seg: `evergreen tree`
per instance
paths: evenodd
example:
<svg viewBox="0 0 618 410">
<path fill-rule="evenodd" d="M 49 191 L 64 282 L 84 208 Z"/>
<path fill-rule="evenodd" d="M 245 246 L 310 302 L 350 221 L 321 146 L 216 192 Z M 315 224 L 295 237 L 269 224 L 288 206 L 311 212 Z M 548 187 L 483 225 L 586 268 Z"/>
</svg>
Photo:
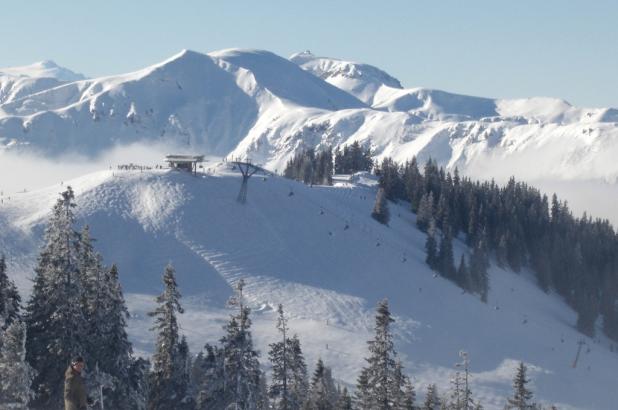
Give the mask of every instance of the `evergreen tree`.
<svg viewBox="0 0 618 410">
<path fill-rule="evenodd" d="M 426 258 L 426 262 L 431 269 L 436 270 L 439 265 L 438 251 L 437 246 L 436 235 L 437 235 L 434 221 L 431 218 L 429 228 L 427 231 L 427 235 L 426 239 L 425 248 L 427 254 Z"/>
<path fill-rule="evenodd" d="M 370 356 L 366 359 L 368 366 L 363 369 L 362 375 L 366 375 L 367 381 L 367 391 L 369 402 L 362 405 L 370 404 L 370 408 L 384 410 L 392 409 L 398 398 L 401 398 L 401 393 L 405 379 L 402 372 L 402 368 L 395 362 L 396 352 L 394 348 L 393 338 L 390 327 L 394 320 L 391 315 L 387 300 L 383 300 L 378 304 L 376 316 L 375 333 L 374 339 L 368 342 Z"/>
<path fill-rule="evenodd" d="M 333 165 L 333 156 L 332 149 L 329 147 L 317 153 L 312 149 L 305 150 L 297 154 L 287 162 L 284 174 L 285 178 L 293 179 L 308 184 L 332 185 Z"/>
<path fill-rule="evenodd" d="M 188 410 L 193 410 L 195 406 L 194 398 L 191 394 L 191 390 L 190 386 L 191 382 L 191 375 L 192 363 L 188 344 L 185 336 L 183 335 L 178 346 L 178 353 L 176 359 L 176 367 L 178 370 L 179 378 L 175 381 L 176 389 L 176 395 L 180 399 L 176 406 L 177 409 Z"/>
<path fill-rule="evenodd" d="M 487 301 L 489 286 L 489 280 L 487 270 L 489 266 L 487 252 L 484 244 L 484 240 L 480 239 L 473 251 L 470 261 L 470 268 L 469 266 L 470 273 L 471 289 L 481 295 L 481 299 L 485 304 Z"/>
<path fill-rule="evenodd" d="M 416 157 L 413 158 L 405 167 L 403 181 L 407 194 L 407 198 L 410 202 L 412 212 L 418 212 L 419 205 L 424 191 L 424 184 L 423 177 L 419 171 Z"/>
<path fill-rule="evenodd" d="M 397 361 L 394 368 L 393 377 L 391 385 L 392 395 L 391 403 L 389 408 L 396 410 L 414 410 L 414 404 L 416 396 L 413 386 L 408 378 L 403 371 L 403 366 L 401 362 Z"/>
<path fill-rule="evenodd" d="M 149 382 L 150 378 L 150 363 L 148 360 L 141 358 L 136 358 L 131 361 L 129 372 L 129 386 L 126 388 L 131 392 L 131 396 L 126 400 L 130 410 L 145 410 L 147 407 L 147 401 L 150 394 Z"/>
<path fill-rule="evenodd" d="M 419 410 L 415 405 L 416 399 L 416 393 L 414 387 L 409 378 L 406 381 L 404 392 L 405 392 L 405 397 L 403 402 L 401 408 L 405 410 Z"/>
<path fill-rule="evenodd" d="M 470 380 L 469 361 L 469 357 L 467 352 L 461 350 L 460 355 L 462 361 L 457 365 L 463 369 L 463 382 L 462 397 L 464 408 L 466 410 L 474 408 L 474 403 L 471 392 L 469 378 Z"/>
<path fill-rule="evenodd" d="M 463 370 L 463 374 L 460 370 L 456 371 L 454 376 L 451 380 L 451 391 L 449 403 L 449 409 L 460 410 L 473 410 L 475 405 L 469 385 L 469 361 L 468 354 L 462 350 L 459 354 L 462 359 L 461 363 L 456 363 L 456 367 Z"/>
<path fill-rule="evenodd" d="M 217 408 L 225 408 L 227 402 L 230 402 L 230 394 L 231 388 L 226 382 L 224 361 L 225 357 L 223 351 L 217 347 L 206 344 L 205 349 L 206 353 L 201 361 L 194 362 L 194 382 L 196 385 L 196 410 L 207 410 Z"/>
<path fill-rule="evenodd" d="M 500 238 L 497 249 L 496 250 L 496 257 L 498 264 L 501 268 L 506 266 L 508 250 L 507 249 L 507 240 L 505 235 L 503 234 Z"/>
<path fill-rule="evenodd" d="M 155 352 L 152 357 L 153 363 L 153 368 L 150 378 L 150 394 L 147 409 L 152 410 L 165 410 L 177 407 L 184 397 L 180 397 L 184 391 L 178 391 L 178 381 L 183 379 L 184 368 L 180 366 L 179 355 L 179 332 L 177 314 L 185 313 L 180 303 L 180 293 L 177 287 L 174 268 L 168 264 L 165 269 L 163 276 L 163 282 L 165 286 L 164 292 L 155 299 L 158 304 L 156 309 L 148 314 L 155 319 L 155 325 L 152 330 L 158 331 Z"/>
<path fill-rule="evenodd" d="M 38 258 L 33 289 L 26 310 L 25 320 L 27 328 L 26 359 L 36 372 L 33 385 L 36 386 L 35 399 L 31 404 L 32 409 L 48 409 L 61 407 L 63 400 L 62 388 L 65 370 L 73 356 L 86 354 L 88 345 L 86 339 L 88 326 L 86 316 L 82 310 L 84 290 L 79 264 L 80 235 L 74 230 L 74 193 L 69 186 L 54 206 L 44 236 L 44 245 Z"/>
<path fill-rule="evenodd" d="M 274 402 L 274 408 L 279 409 L 288 410 L 290 407 L 290 401 L 288 385 L 290 366 L 289 360 L 290 356 L 288 351 L 289 345 L 287 335 L 289 329 L 287 326 L 287 320 L 284 315 L 283 306 L 279 303 L 278 308 L 277 330 L 280 332 L 282 340 L 278 342 L 270 344 L 269 358 L 272 364 L 272 383 L 269 392 L 270 397 Z"/>
<path fill-rule="evenodd" d="M 515 376 L 513 380 L 513 388 L 514 392 L 512 397 L 508 399 L 506 409 L 521 410 L 534 410 L 538 408 L 536 404 L 532 402 L 533 398 L 533 393 L 528 389 L 527 385 L 529 381 L 526 376 L 527 369 L 523 362 L 520 362 Z"/>
<path fill-rule="evenodd" d="M 137 370 L 139 365 L 143 363 L 143 359 L 134 358 L 132 347 L 128 337 L 127 330 L 129 314 L 124 297 L 116 265 L 112 265 L 110 269 L 104 269 L 102 289 L 102 302 L 99 308 L 99 314 L 102 331 L 100 340 L 106 344 L 100 346 L 98 351 L 101 370 L 114 377 L 114 383 L 113 392 L 109 392 L 110 406 L 122 407 L 121 403 L 127 404 L 132 408 L 139 408 L 146 398 L 143 394 L 143 388 L 139 383 L 143 384 L 143 378 L 139 375 L 132 374 L 132 369 Z M 138 384 L 134 385 L 135 380 Z"/>
<path fill-rule="evenodd" d="M 374 219 L 383 224 L 388 225 L 390 217 L 386 196 L 384 188 L 379 188 L 378 192 L 377 192 L 375 204 L 371 215 Z"/>
<path fill-rule="evenodd" d="M 31 386 L 33 379 L 34 371 L 26 361 L 25 343 L 26 335 L 26 327 L 20 320 L 14 320 L 4 332 L 0 331 L 0 339 L 3 339 L 3 343 L 0 349 L 0 408 L 6 409 L 25 410 L 29 409 L 28 405 L 34 395 Z"/>
<path fill-rule="evenodd" d="M 371 391 L 369 383 L 369 368 L 363 368 L 357 380 L 357 386 L 355 394 L 355 398 L 354 402 L 358 410 L 371 410 L 372 406 L 372 402 Z"/>
<path fill-rule="evenodd" d="M 339 398 L 336 404 L 335 409 L 338 410 L 353 410 L 353 406 L 352 399 L 348 392 L 347 387 L 344 387 L 340 394 L 339 393 Z"/>
<path fill-rule="evenodd" d="M 4 255 L 0 255 L 0 333 L 8 328 L 14 320 L 18 319 L 21 300 L 19 293 L 14 282 L 9 279 L 7 273 L 5 257 Z M 0 348 L 2 342 L 0 337 Z"/>
<path fill-rule="evenodd" d="M 273 402 L 274 409 L 299 409 L 306 398 L 307 392 L 307 377 L 306 368 L 300 346 L 300 342 L 296 336 L 290 339 L 287 335 L 289 329 L 287 326 L 287 320 L 284 315 L 282 304 L 278 305 L 278 314 L 277 327 L 282 339 L 278 342 L 270 344 L 269 358 L 272 364 L 272 382 L 269 391 L 269 395 Z"/>
<path fill-rule="evenodd" d="M 442 276 L 451 280 L 455 280 L 455 274 L 454 259 L 452 241 L 452 235 L 450 231 L 450 227 L 446 226 L 443 229 L 440 243 L 440 247 L 438 255 L 438 269 Z"/>
<path fill-rule="evenodd" d="M 342 151 L 338 149 L 335 153 L 335 172 L 338 174 L 350 174 L 362 171 L 370 171 L 373 166 L 373 162 L 370 148 L 363 149 L 357 140 L 350 145 L 344 147 Z"/>
<path fill-rule="evenodd" d="M 290 359 L 291 371 L 289 388 L 292 406 L 300 407 L 302 403 L 306 401 L 308 393 L 309 387 L 306 365 L 299 340 L 297 335 L 294 335 L 289 342 Z"/>
<path fill-rule="evenodd" d="M 470 289 L 469 280 L 469 271 L 465 260 L 465 256 L 462 252 L 459 265 L 456 272 L 455 278 L 455 282 L 459 286 L 464 289 Z"/>
<path fill-rule="evenodd" d="M 422 410 L 438 410 L 441 408 L 439 396 L 436 385 L 431 383 L 427 388 L 425 400 L 423 405 Z"/>
<path fill-rule="evenodd" d="M 224 392 L 225 406 L 233 404 L 238 409 L 256 409 L 259 402 L 264 401 L 262 385 L 262 376 L 258 359 L 258 353 L 254 350 L 250 328 L 251 324 L 249 307 L 245 304 L 243 292 L 245 284 L 241 278 L 236 287 L 236 294 L 230 301 L 230 305 L 238 309 L 238 313 L 231 316 L 230 320 L 224 328 L 225 334 L 221 340 L 223 354 Z"/>
<path fill-rule="evenodd" d="M 129 314 L 127 309 L 119 279 L 116 264 L 109 269 L 103 266 L 101 255 L 94 249 L 88 225 L 82 231 L 80 237 L 79 266 L 84 285 L 83 310 L 88 320 L 87 339 L 87 350 L 86 355 L 91 363 L 96 366 L 100 373 L 108 375 L 112 383 L 103 390 L 106 407 L 119 408 L 136 405 L 135 400 L 140 402 L 144 400 L 135 396 L 137 392 L 131 391 L 130 372 L 132 357 L 132 347 L 126 331 Z"/>
<path fill-rule="evenodd" d="M 332 377 L 331 369 L 325 366 L 322 360 L 318 359 L 317 365 L 312 377 L 307 404 L 304 406 L 308 410 L 334 410 L 339 397 L 338 396 L 336 387 Z"/>
<path fill-rule="evenodd" d="M 432 192 L 427 193 L 429 194 L 425 194 L 421 197 L 416 217 L 416 224 L 418 228 L 422 231 L 426 232 L 430 228 L 430 224 L 433 219 L 434 221 L 434 197 Z"/>
<path fill-rule="evenodd" d="M 448 410 L 468 410 L 464 404 L 465 402 L 463 398 L 463 382 L 461 373 L 457 370 L 450 381 L 451 385 L 451 389 L 448 398 L 448 403 L 445 399 L 443 402 Z"/>
<path fill-rule="evenodd" d="M 393 201 L 406 199 L 406 193 L 405 186 L 402 179 L 402 170 L 397 163 L 390 158 L 384 158 L 380 166 L 376 166 L 375 173 L 379 178 L 379 184 L 381 188 L 384 188 L 385 194 L 388 199 Z"/>
</svg>

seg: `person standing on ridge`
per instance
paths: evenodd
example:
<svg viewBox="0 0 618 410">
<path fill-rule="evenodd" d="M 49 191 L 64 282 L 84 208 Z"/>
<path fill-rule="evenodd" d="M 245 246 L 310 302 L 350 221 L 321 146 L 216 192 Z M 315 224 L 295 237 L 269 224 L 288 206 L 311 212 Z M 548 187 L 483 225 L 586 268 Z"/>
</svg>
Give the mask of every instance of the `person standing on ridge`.
<svg viewBox="0 0 618 410">
<path fill-rule="evenodd" d="M 73 359 L 70 364 L 65 373 L 64 396 L 65 406 L 65 410 L 87 410 L 88 406 L 93 404 L 93 400 L 87 396 L 86 388 L 82 374 L 81 374 L 85 366 L 84 359 L 80 356 Z"/>
</svg>

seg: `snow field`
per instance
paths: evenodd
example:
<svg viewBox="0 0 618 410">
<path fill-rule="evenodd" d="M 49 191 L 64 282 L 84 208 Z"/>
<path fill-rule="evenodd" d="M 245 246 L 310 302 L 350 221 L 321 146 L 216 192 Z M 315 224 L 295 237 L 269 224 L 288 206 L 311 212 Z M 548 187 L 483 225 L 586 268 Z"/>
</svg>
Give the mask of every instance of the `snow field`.
<svg viewBox="0 0 618 410">
<path fill-rule="evenodd" d="M 473 391 L 487 409 L 502 409 L 518 360 L 529 363 L 536 397 L 561 408 L 612 409 L 618 395 L 610 386 L 618 368 L 618 354 L 610 352 L 608 339 L 589 340 L 574 330 L 575 314 L 557 296 L 544 294 L 536 286 L 529 271 L 518 274 L 493 266 L 490 270 L 490 293 L 487 305 L 430 271 L 424 262 L 424 234 L 414 227 L 415 218 L 405 205 L 390 204 L 391 220 L 389 228 L 376 223 L 370 216 L 375 194 L 375 179 L 367 174 L 336 178 L 336 187 L 307 186 L 277 177 L 251 177 L 246 206 L 236 203 L 241 178 L 226 164 L 218 164 L 213 175 L 194 176 L 174 171 L 100 171 L 68 182 L 76 192 L 78 224 L 88 224 L 107 263 L 117 262 L 131 314 L 129 333 L 138 353 L 150 354 L 154 340 L 147 312 L 154 306 L 154 296 L 163 288 L 160 279 L 166 262 L 174 263 L 186 313 L 179 319 L 194 353 L 207 342 L 215 343 L 230 312 L 225 306 L 233 284 L 242 277 L 247 282 L 246 293 L 251 305 L 255 342 L 262 353 L 261 362 L 267 367 L 266 352 L 276 336 L 275 321 L 277 303 L 283 303 L 292 332 L 299 334 L 310 370 L 321 356 L 340 382 L 353 386 L 366 354 L 366 342 L 372 335 L 374 306 L 386 296 L 397 321 L 395 325 L 396 347 L 421 397 L 428 383 L 436 383 L 444 393 L 461 349 L 470 352 Z M 0 246 L 7 253 L 10 271 L 26 292 L 47 215 L 63 186 L 24 193 L 0 209 Z M 586 342 L 577 367 L 571 368 L 580 339 Z M 455 243 L 456 260 L 466 249 L 460 241 Z"/>
</svg>

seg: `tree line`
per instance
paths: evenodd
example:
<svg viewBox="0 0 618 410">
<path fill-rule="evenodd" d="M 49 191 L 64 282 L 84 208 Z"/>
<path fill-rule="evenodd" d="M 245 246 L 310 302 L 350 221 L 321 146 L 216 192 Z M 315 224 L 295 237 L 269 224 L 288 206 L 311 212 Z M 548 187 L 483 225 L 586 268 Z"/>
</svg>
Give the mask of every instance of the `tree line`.
<svg viewBox="0 0 618 410">
<path fill-rule="evenodd" d="M 380 185 L 372 215 L 378 222 L 388 225 L 390 217 L 387 200 L 408 202 L 411 211 L 416 213 L 416 226 L 426 233 L 427 264 L 439 274 L 487 302 L 490 284 L 487 272 L 490 257 L 494 257 L 499 266 L 518 272 L 527 267 L 534 272 L 539 287 L 545 292 L 556 291 L 577 313 L 577 329 L 591 337 L 595 335 L 596 324 L 600 323 L 605 334 L 618 342 L 618 234 L 607 219 L 593 218 L 584 213 L 581 217 L 574 216 L 566 201 L 562 201 L 554 194 L 551 199 L 537 189 L 512 177 L 503 187 L 493 181 L 480 181 L 461 176 L 456 168 L 452 174 L 430 159 L 422 167 L 415 158 L 400 164 L 388 157 L 375 164 L 371 161 L 370 149 L 364 149 L 356 142 L 334 154 L 334 167 L 321 167 L 337 173 L 349 173 L 372 169 L 379 178 Z M 454 258 L 452 240 L 462 234 L 469 249 L 458 261 Z M 299 154 L 288 165 L 285 176 L 309 183 L 292 170 L 301 158 L 313 158 L 310 150 Z M 322 180 L 330 180 L 328 175 L 321 175 Z"/>
<path fill-rule="evenodd" d="M 500 266 L 509 268 L 516 272 L 527 266 L 534 272 L 539 286 L 546 292 L 555 291 L 577 312 L 577 328 L 586 335 L 593 336 L 598 318 L 602 318 L 602 329 L 610 337 L 618 342 L 618 235 L 607 219 L 591 218 L 585 213 L 580 217 L 575 217 L 565 201 L 559 200 L 555 194 L 550 199 L 535 188 L 512 177 L 503 187 L 491 180 L 483 182 L 460 176 L 456 168 L 452 174 L 432 160 L 426 162 L 421 173 L 416 158 L 401 165 L 386 157 L 375 169 L 387 199 L 409 201 L 411 211 L 416 213 L 417 227 L 427 233 L 427 264 L 462 287 L 479 293 L 485 301 L 489 285 L 487 277 L 488 258 L 491 254 Z M 468 261 L 463 255 L 456 269 L 452 254 L 452 239 L 462 234 L 471 250 Z"/>
<path fill-rule="evenodd" d="M 440 395 L 435 385 L 429 386 L 421 403 L 396 351 L 392 331 L 393 318 L 386 299 L 377 305 L 373 339 L 368 342 L 368 353 L 353 392 L 335 381 L 331 369 L 320 358 L 309 376 L 299 337 L 291 332 L 282 304 L 278 306 L 276 326 L 278 337 L 269 345 L 268 358 L 272 376 L 268 381 L 252 341 L 251 310 L 245 300 L 243 280 L 238 281 L 229 304 L 233 311 L 223 328 L 224 334 L 216 344 L 207 343 L 202 351 L 192 356 L 185 337 L 180 334 L 178 315 L 184 312 L 173 266 L 164 267 L 163 279 L 164 290 L 156 299 L 157 306 L 150 314 L 154 321 L 156 340 L 154 352 L 150 360 L 135 356 L 126 332 L 128 313 L 116 266 L 104 266 L 101 255 L 95 250 L 88 226 L 75 230 L 74 195 L 70 186 L 55 203 L 44 237 L 44 244 L 38 257 L 32 293 L 22 312 L 20 295 L 14 283 L 8 278 L 4 256 L 0 260 L 0 407 L 15 409 L 62 409 L 63 373 L 72 356 L 82 355 L 89 366 L 87 381 L 92 391 L 101 389 L 106 408 L 135 410 L 272 409 L 328 410 L 333 409 L 399 409 L 454 410 L 483 408 L 473 397 L 469 387 L 469 360 L 463 352 L 462 371 L 455 372 L 449 392 Z M 507 408 L 518 409 L 538 408 L 527 385 L 526 369 L 522 362 L 515 377 L 513 394 L 506 402 Z"/>
<path fill-rule="evenodd" d="M 332 147 L 328 147 L 317 152 L 312 148 L 303 150 L 294 155 L 287 163 L 284 172 L 284 176 L 289 179 L 292 179 L 312 185 L 316 184 L 321 185 L 332 185 L 332 180 L 333 174 L 350 174 L 361 171 L 370 171 L 373 166 L 373 161 L 370 148 L 362 148 L 358 142 L 355 142 L 350 145 L 345 147 L 341 151 L 338 147 L 333 153 Z"/>
</svg>

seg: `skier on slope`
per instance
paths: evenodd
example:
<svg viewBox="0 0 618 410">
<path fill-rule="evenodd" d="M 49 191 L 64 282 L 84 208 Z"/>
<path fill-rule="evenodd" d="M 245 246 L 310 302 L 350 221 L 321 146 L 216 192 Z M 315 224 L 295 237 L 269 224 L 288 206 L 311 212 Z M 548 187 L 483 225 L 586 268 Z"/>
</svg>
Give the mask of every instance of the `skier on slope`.
<svg viewBox="0 0 618 410">
<path fill-rule="evenodd" d="M 85 365 L 84 360 L 80 355 L 72 360 L 65 373 L 64 396 L 65 406 L 65 410 L 85 410 L 94 403 L 92 399 L 88 397 L 84 381 L 81 374 Z"/>
</svg>

